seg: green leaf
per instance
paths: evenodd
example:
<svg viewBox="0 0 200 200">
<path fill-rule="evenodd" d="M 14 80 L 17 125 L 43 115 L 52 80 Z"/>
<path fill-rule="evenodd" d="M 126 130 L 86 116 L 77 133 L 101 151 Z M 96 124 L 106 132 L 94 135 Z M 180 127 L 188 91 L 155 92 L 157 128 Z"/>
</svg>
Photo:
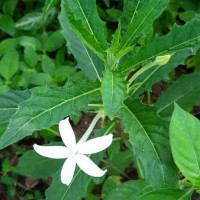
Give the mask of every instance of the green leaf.
<svg viewBox="0 0 200 200">
<path fill-rule="evenodd" d="M 95 79 L 101 80 L 102 72 L 104 68 L 103 63 L 95 53 L 94 53 L 89 49 L 85 45 L 71 30 L 66 19 L 66 12 L 65 14 L 63 7 L 59 18 L 61 25 L 64 31 L 65 38 L 67 41 L 67 45 L 70 50 L 74 55 L 77 61 L 77 68 L 80 68 L 84 73 L 86 77 L 90 80 L 97 80 Z"/>
<path fill-rule="evenodd" d="M 180 200 L 185 196 L 186 192 L 182 190 L 176 189 L 162 189 L 158 190 L 150 192 L 147 194 L 143 196 L 142 196 L 136 200 L 158 200 L 162 199 L 173 200 Z M 184 198 L 184 200 L 190 200 L 190 197 L 186 197 L 188 198 Z"/>
<path fill-rule="evenodd" d="M 18 104 L 27 99 L 30 97 L 30 92 L 28 90 L 22 91 L 16 91 L 12 90 L 5 93 L 1 93 L 0 96 L 0 123 L 8 122 L 10 117 L 16 112 L 18 108 Z"/>
<path fill-rule="evenodd" d="M 135 81 L 136 85 L 137 84 L 131 94 L 131 96 L 136 97 L 143 92 L 149 90 L 151 90 L 151 86 L 155 83 L 166 78 L 169 73 L 170 72 L 179 65 L 182 64 L 184 64 L 184 61 L 188 56 L 193 54 L 194 53 L 191 48 L 186 48 L 173 54 L 167 64 L 163 65 L 158 65 L 151 68 L 140 75 Z"/>
<path fill-rule="evenodd" d="M 49 52 L 52 52 L 62 47 L 66 42 L 62 33 L 61 30 L 59 30 L 54 32 L 48 36 L 47 40 L 44 45 L 45 50 Z"/>
<path fill-rule="evenodd" d="M 112 71 L 108 68 L 106 68 L 103 77 L 101 89 L 102 96 L 104 108 L 107 115 L 112 119 L 113 119 L 115 114 L 122 105 L 123 100 L 126 98 L 127 92 L 127 88 L 125 80 L 124 82 L 124 78 L 119 72 L 113 71 Z"/>
<path fill-rule="evenodd" d="M 96 1 L 94 0 L 63 0 L 62 2 L 62 6 L 66 14 L 65 17 L 68 22 L 70 26 L 70 27 L 82 41 L 84 43 L 92 50 L 102 59 L 104 59 L 105 51 L 107 49 L 108 45 L 104 32 L 104 24 L 99 17 L 97 11 L 96 5 Z"/>
<path fill-rule="evenodd" d="M 42 13 L 40 12 L 31 12 L 29 13 L 28 13 L 15 23 L 15 28 L 20 30 L 24 30 L 27 31 L 32 30 L 32 31 L 40 29 L 42 26 L 43 21 L 42 18 Z"/>
<path fill-rule="evenodd" d="M 152 107 L 143 105 L 136 100 L 132 99 L 127 99 L 124 103 L 124 105 L 119 112 L 121 119 L 126 131 L 129 133 L 129 140 L 132 146 L 134 155 L 139 161 L 139 164 L 141 164 L 142 173 L 146 181 L 150 182 L 153 188 L 170 187 L 177 187 L 178 179 L 178 173 L 173 161 L 171 153 L 169 141 L 168 136 L 168 123 L 162 119 L 157 116 L 157 114 Z"/>
<path fill-rule="evenodd" d="M 40 86 L 48 85 L 52 85 L 53 80 L 51 76 L 49 74 L 45 73 L 39 73 L 31 71 L 28 71 L 24 73 L 23 76 L 26 81 L 30 84 Z"/>
<path fill-rule="evenodd" d="M 131 72 L 135 67 L 143 65 L 153 60 L 158 56 L 162 55 L 169 54 L 173 55 L 175 52 L 180 51 L 188 47 L 192 49 L 194 55 L 196 51 L 200 46 L 200 20 L 198 19 L 194 19 L 194 20 L 190 22 L 183 26 L 181 26 L 175 25 L 172 29 L 167 35 L 160 37 L 156 37 L 152 42 L 145 46 L 141 47 L 140 48 L 135 55 L 131 57 L 126 59 L 124 63 L 121 63 L 121 69 L 124 74 Z"/>
<path fill-rule="evenodd" d="M 12 36 L 13 36 L 15 32 L 14 27 L 15 29 L 14 24 L 14 22 L 12 18 L 8 15 L 4 15 L 0 16 L 0 29 L 6 33 L 7 33 Z"/>
<path fill-rule="evenodd" d="M 8 1 L 4 1 L 4 3 L 2 9 L 4 13 L 4 14 L 8 14 L 8 15 L 12 16 L 17 4 L 18 0 L 6 0 Z"/>
<path fill-rule="evenodd" d="M 55 159 L 45 158 L 37 154 L 35 151 L 31 150 L 24 153 L 22 157 L 19 160 L 17 167 L 15 167 L 14 171 L 24 176 L 28 176 L 32 178 L 45 178 L 55 173 L 61 168 L 64 161 L 63 159 Z"/>
<path fill-rule="evenodd" d="M 55 65 L 52 59 L 46 55 L 43 55 L 42 58 L 42 68 L 44 72 L 50 74 L 52 77 L 54 75 L 55 67 Z"/>
<path fill-rule="evenodd" d="M 13 49 L 10 49 L 9 51 L 8 49 L 1 59 L 0 64 L 0 75 L 2 75 L 6 80 L 10 80 L 17 71 L 18 70 L 19 60 L 19 56 L 17 51 Z"/>
<path fill-rule="evenodd" d="M 46 190 L 46 200 L 80 200 L 85 197 L 86 197 L 88 185 L 92 181 L 93 177 L 89 176 L 82 171 L 77 167 L 75 172 L 74 177 L 70 185 L 68 186 L 65 185 L 61 183 L 60 178 L 60 169 L 53 177 L 53 182 L 51 186 Z M 101 160 L 103 156 L 102 153 L 97 153 L 99 154 L 92 155 L 92 157 L 91 159 L 96 163 L 97 163 Z"/>
<path fill-rule="evenodd" d="M 27 46 L 26 48 L 25 46 L 24 53 L 24 59 L 26 63 L 27 64 L 31 66 L 32 67 L 36 66 L 36 65 L 38 61 L 38 56 L 35 50 L 32 46 Z"/>
<path fill-rule="evenodd" d="M 173 113 L 172 116 L 170 126 L 170 142 L 173 156 L 176 164 L 185 177 L 190 181 L 196 186 L 200 187 L 200 144 L 199 146 L 200 136 L 199 132 L 200 128 L 200 124 L 199 120 L 187 112 L 182 109 L 176 104 L 175 103 L 175 108 Z"/>
<path fill-rule="evenodd" d="M 92 101 L 97 101 L 100 91 L 99 84 L 93 83 L 87 82 L 89 83 L 81 83 L 65 88 L 56 88 L 40 87 L 34 90 L 32 96 L 27 100 L 21 103 L 18 110 L 15 114 L 11 119 L 7 129 L 0 141 L 0 149 L 4 148 L 9 145 L 27 136 L 32 134 L 34 131 L 44 129 L 58 123 L 62 118 L 75 114 L 80 111 L 87 110 L 88 104 Z"/>
<path fill-rule="evenodd" d="M 108 194 L 105 198 L 105 200 L 136 200 L 141 196 L 142 196 L 146 193 L 153 190 L 149 184 L 142 180 L 130 180 L 132 181 L 127 181 L 119 185 Z"/>
<path fill-rule="evenodd" d="M 5 53 L 5 52 L 10 50 L 11 49 L 15 49 L 16 48 L 18 44 L 18 40 L 15 38 L 10 38 L 8 39 L 4 39 L 4 40 L 0 42 L 0 55 L 6 54 Z"/>
<path fill-rule="evenodd" d="M 173 103 L 174 105 L 174 102 L 178 103 L 182 108 L 187 109 L 197 104 L 200 100 L 200 94 L 199 96 L 200 90 L 200 73 L 193 73 L 191 74 L 182 76 L 175 82 L 165 91 L 162 94 L 158 100 L 155 105 L 158 109 L 159 116 L 160 115 L 164 117 L 170 117 L 172 113 L 174 108 Z"/>
<path fill-rule="evenodd" d="M 120 23 L 122 28 L 121 29 L 121 35 L 125 35 L 124 34 L 127 30 L 129 24 L 132 24 L 134 20 L 138 13 L 139 11 L 140 13 L 140 9 L 142 9 L 146 0 L 124 0 L 123 14 L 121 18 L 120 19 Z"/>
<path fill-rule="evenodd" d="M 145 3 L 141 4 L 143 5 L 143 7 L 138 13 L 137 11 L 137 7 L 135 8 L 136 10 L 131 16 L 133 19 L 129 20 L 130 23 L 129 24 L 127 30 L 121 40 L 119 48 L 119 51 L 130 45 L 134 40 L 135 43 L 137 38 L 141 36 L 141 34 L 146 28 L 148 26 L 154 22 L 160 15 L 166 7 L 168 3 L 168 0 L 146 0 Z M 134 13 L 135 13 L 136 12 L 137 14 L 136 17 Z M 130 18 L 130 14 L 128 14 L 128 15 Z M 140 3 L 140 1 L 137 2 Z M 131 7 L 133 7 L 132 4 Z"/>
<path fill-rule="evenodd" d="M 22 36 L 18 38 L 19 44 L 25 48 L 29 46 L 31 46 L 33 49 L 38 50 L 42 50 L 42 47 L 40 42 L 37 38 L 23 35 L 24 36 Z"/>
</svg>

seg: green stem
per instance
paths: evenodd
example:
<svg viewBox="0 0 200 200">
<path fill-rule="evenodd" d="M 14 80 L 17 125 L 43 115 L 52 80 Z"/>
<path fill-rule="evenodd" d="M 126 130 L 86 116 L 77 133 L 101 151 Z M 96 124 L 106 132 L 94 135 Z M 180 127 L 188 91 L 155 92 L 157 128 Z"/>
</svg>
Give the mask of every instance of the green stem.
<svg viewBox="0 0 200 200">
<path fill-rule="evenodd" d="M 148 91 L 146 92 L 147 96 L 147 104 L 150 105 L 151 105 L 151 95 L 150 91 Z"/>
<path fill-rule="evenodd" d="M 156 65 L 154 64 L 156 63 L 153 62 L 149 63 L 136 72 L 129 80 L 129 84 L 128 82 L 129 88 L 130 86 L 134 81 L 135 79 L 139 77 L 142 73 L 154 66 Z"/>
<path fill-rule="evenodd" d="M 59 136 L 59 133 L 56 131 L 50 128 L 47 128 L 49 129 L 45 129 L 48 131 L 54 134 L 54 135 Z"/>
<path fill-rule="evenodd" d="M 86 141 L 92 132 L 96 124 L 101 117 L 104 116 L 104 112 L 103 111 L 99 111 L 98 113 L 94 118 L 90 124 L 88 128 L 82 137 L 79 141 L 78 143 L 82 143 Z"/>
</svg>

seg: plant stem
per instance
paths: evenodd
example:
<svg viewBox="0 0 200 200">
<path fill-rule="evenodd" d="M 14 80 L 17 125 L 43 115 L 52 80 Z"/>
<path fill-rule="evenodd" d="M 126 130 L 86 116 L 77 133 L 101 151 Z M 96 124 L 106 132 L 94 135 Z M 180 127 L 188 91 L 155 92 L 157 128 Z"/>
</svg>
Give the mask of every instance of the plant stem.
<svg viewBox="0 0 200 200">
<path fill-rule="evenodd" d="M 98 113 L 94 118 L 90 124 L 88 128 L 82 137 L 79 141 L 78 143 L 82 143 L 86 141 L 92 132 L 96 124 L 100 118 L 104 116 L 104 112 L 103 111 L 99 111 Z"/>
<path fill-rule="evenodd" d="M 150 91 L 148 91 L 146 92 L 147 96 L 147 104 L 150 105 L 151 105 L 151 95 Z"/>
</svg>

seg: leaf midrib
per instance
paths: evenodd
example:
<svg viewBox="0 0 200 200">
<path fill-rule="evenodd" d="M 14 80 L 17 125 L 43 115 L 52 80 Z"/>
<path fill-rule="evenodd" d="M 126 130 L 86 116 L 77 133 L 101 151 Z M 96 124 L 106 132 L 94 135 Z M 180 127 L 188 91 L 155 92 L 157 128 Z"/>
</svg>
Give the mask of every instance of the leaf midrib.
<svg viewBox="0 0 200 200">
<path fill-rule="evenodd" d="M 20 126 L 20 128 L 9 137 L 4 143 L 4 144 L 8 142 L 11 138 L 15 137 L 15 136 L 20 130 L 26 126 L 32 121 L 39 117 L 47 112 L 48 112 L 60 106 L 61 106 L 66 103 L 70 101 L 76 100 L 77 99 L 83 96 L 87 96 L 89 94 L 97 91 L 101 89 L 100 88 L 96 88 L 92 90 L 90 90 L 90 91 L 77 96 L 72 98 L 68 99 L 61 103 L 56 105 L 49 109 L 44 111 L 45 112 L 42 112 L 38 115 L 34 117 L 29 120 L 22 126 Z M 37 130 L 36 128 L 35 130 Z M 9 129 L 9 126 L 8 127 Z"/>
<path fill-rule="evenodd" d="M 147 14 L 145 18 L 143 18 L 142 22 L 140 24 L 135 30 L 134 32 L 133 30 L 133 32 L 129 38 L 123 45 L 123 46 L 119 48 L 122 49 L 127 45 L 127 42 L 128 44 L 131 39 L 132 41 L 132 37 L 138 30 L 142 25 L 144 22 L 149 16 L 154 9 L 161 0 L 160 0 L 155 4 L 154 8 L 153 6 L 152 8 L 148 14 Z M 124 36 L 122 39 L 123 41 Z M 128 33 L 128 30 L 127 31 Z"/>
</svg>

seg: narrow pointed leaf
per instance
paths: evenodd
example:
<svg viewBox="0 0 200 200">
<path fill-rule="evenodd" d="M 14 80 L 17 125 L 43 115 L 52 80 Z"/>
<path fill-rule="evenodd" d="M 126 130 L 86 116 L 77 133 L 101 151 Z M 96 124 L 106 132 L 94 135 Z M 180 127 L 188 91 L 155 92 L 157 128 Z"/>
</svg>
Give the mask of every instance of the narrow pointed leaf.
<svg viewBox="0 0 200 200">
<path fill-rule="evenodd" d="M 20 103 L 25 100 L 29 98 L 30 96 L 30 92 L 28 90 L 24 91 L 16 91 L 13 90 L 3 93 L 0 94 L 0 123 L 8 122 L 11 116 L 17 111 L 19 103 Z"/>
<path fill-rule="evenodd" d="M 200 21 L 199 19 L 195 19 L 183 26 L 181 26 L 175 25 L 172 29 L 167 35 L 160 37 L 156 37 L 152 42 L 147 45 L 142 47 L 138 50 L 137 54 L 129 58 L 123 63 L 121 68 L 123 73 L 126 74 L 133 70 L 135 67 L 143 65 L 149 62 L 154 60 L 158 55 L 172 54 L 175 52 L 183 50 L 185 48 L 190 47 L 195 54 L 196 50 L 200 47 Z"/>
<path fill-rule="evenodd" d="M 185 177 L 190 181 L 196 186 L 199 188 L 200 186 L 200 144 L 199 146 L 200 136 L 199 132 L 200 128 L 200 124 L 199 120 L 187 112 L 182 109 L 176 104 L 175 103 L 175 108 L 171 119 L 170 128 L 170 143 L 172 151 L 173 156 L 176 164 Z"/>
<path fill-rule="evenodd" d="M 100 19 L 97 12 L 96 4 L 95 0 L 63 0 L 62 3 L 63 8 L 66 13 L 66 19 L 68 22 L 71 28 L 82 41 L 83 42 L 92 50 L 97 53 L 100 58 L 103 59 L 105 54 L 105 49 L 107 49 L 108 45 L 104 32 L 104 24 Z"/>
<path fill-rule="evenodd" d="M 143 105 L 136 100 L 132 99 L 128 99 L 124 102 L 124 106 L 120 109 L 119 113 L 123 124 L 125 129 L 129 134 L 129 140 L 132 146 L 135 156 L 141 164 L 141 168 L 143 172 L 145 180 L 151 183 L 153 188 L 172 187 L 177 187 L 178 179 L 178 173 L 173 161 L 170 148 L 168 134 L 168 123 L 157 116 L 157 115 L 153 108 Z"/>
<path fill-rule="evenodd" d="M 80 68 L 84 73 L 86 77 L 90 80 L 97 80 L 95 79 L 101 80 L 102 73 L 103 69 L 104 68 L 103 63 L 100 58 L 87 47 L 76 35 L 70 28 L 68 23 L 66 19 L 67 18 L 66 13 L 65 11 L 64 13 L 64 9 L 62 6 L 62 9 L 61 14 L 59 18 L 61 25 L 63 29 L 64 35 L 67 42 L 67 45 L 70 50 L 74 55 L 77 61 L 77 68 Z"/>
<path fill-rule="evenodd" d="M 34 131 L 47 128 L 53 125 L 58 123 L 63 117 L 69 116 L 83 110 L 87 109 L 90 102 L 98 99 L 100 92 L 99 84 L 95 83 L 82 83 L 66 88 L 55 88 L 41 87 L 35 90 L 32 95 L 28 100 L 21 103 L 15 115 L 13 115 L 8 126 L 6 131 L 2 137 L 0 141 L 0 149 L 4 148 L 9 145 L 27 136 L 32 134 Z"/>
<path fill-rule="evenodd" d="M 121 50 L 128 46 L 139 37 L 140 37 L 142 31 L 144 31 L 149 24 L 151 24 L 155 21 L 156 17 L 157 19 L 166 7 L 168 3 L 168 0 L 146 0 L 144 4 L 142 9 L 139 10 L 141 11 L 137 13 L 137 16 L 136 16 L 131 20 L 129 25 L 128 26 L 127 30 L 122 38 L 120 43 L 119 50 Z"/>
<path fill-rule="evenodd" d="M 160 115 L 164 117 L 170 117 L 173 111 L 174 107 L 174 102 L 178 103 L 182 108 L 186 109 L 190 108 L 200 102 L 200 73 L 193 73 L 191 74 L 182 76 L 175 82 L 165 91 L 162 94 L 158 100 L 155 105 L 158 109 L 159 116 Z"/>
<path fill-rule="evenodd" d="M 107 115 L 112 119 L 113 119 L 115 114 L 122 104 L 123 101 L 126 97 L 127 91 L 126 84 L 123 77 L 119 72 L 111 71 L 110 69 L 106 69 L 104 73 L 104 74 L 102 82 L 101 90 L 103 101 L 104 108 L 106 112 Z"/>
<path fill-rule="evenodd" d="M 127 30 L 129 24 L 132 24 L 134 20 L 138 14 L 138 13 L 143 7 L 146 2 L 146 0 L 124 0 L 123 14 L 121 18 L 120 17 L 121 30 L 122 35 L 124 35 L 124 34 Z"/>
</svg>

